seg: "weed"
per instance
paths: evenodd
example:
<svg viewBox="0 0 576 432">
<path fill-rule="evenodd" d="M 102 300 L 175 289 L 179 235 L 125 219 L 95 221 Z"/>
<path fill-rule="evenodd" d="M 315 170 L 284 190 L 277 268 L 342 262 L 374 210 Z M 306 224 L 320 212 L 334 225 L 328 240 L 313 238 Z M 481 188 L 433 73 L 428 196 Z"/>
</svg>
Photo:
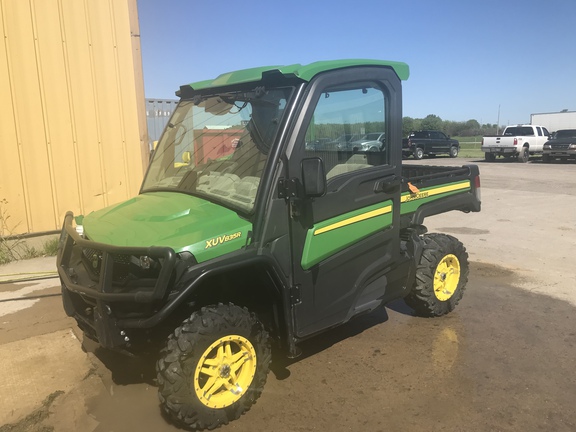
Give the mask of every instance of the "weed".
<svg viewBox="0 0 576 432">
<path fill-rule="evenodd" d="M 51 239 L 44 242 L 42 249 L 39 250 L 32 246 L 28 245 L 24 239 L 12 233 L 14 228 L 10 229 L 8 225 L 8 221 L 10 217 L 4 207 L 9 202 L 5 199 L 0 199 L 0 233 L 8 233 L 7 236 L 0 236 L 0 264 L 6 264 L 13 261 L 38 257 L 43 256 L 53 256 L 57 254 L 58 246 L 58 238 Z"/>
<path fill-rule="evenodd" d="M 59 239 L 57 237 L 46 241 L 43 245 L 43 254 L 47 256 L 53 256 L 57 255 L 59 243 Z"/>
</svg>

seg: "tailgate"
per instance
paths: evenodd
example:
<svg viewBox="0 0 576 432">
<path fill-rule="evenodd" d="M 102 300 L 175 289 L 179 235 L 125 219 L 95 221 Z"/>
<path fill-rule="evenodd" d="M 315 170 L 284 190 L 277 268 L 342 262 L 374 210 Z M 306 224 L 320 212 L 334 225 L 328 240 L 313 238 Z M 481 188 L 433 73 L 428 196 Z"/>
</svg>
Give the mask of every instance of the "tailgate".
<svg viewBox="0 0 576 432">
<path fill-rule="evenodd" d="M 514 147 L 514 141 L 515 137 L 509 136 L 495 136 L 493 137 L 484 137 L 482 145 L 484 147 Z"/>
</svg>

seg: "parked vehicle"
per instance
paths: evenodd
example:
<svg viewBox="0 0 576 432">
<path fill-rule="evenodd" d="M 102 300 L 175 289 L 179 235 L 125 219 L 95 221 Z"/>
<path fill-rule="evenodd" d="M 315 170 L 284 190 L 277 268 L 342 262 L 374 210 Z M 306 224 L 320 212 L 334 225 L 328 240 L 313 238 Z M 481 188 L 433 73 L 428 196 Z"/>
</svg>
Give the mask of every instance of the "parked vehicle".
<svg viewBox="0 0 576 432">
<path fill-rule="evenodd" d="M 440 154 L 447 154 L 451 157 L 457 157 L 460 147 L 459 142 L 451 138 L 440 131 L 428 130 L 412 131 L 407 138 L 403 139 L 402 144 L 402 153 L 404 157 L 414 156 L 414 158 L 419 160 L 425 156 L 434 156 Z"/>
<path fill-rule="evenodd" d="M 370 151 L 375 152 L 379 151 L 384 147 L 385 143 L 385 136 L 386 136 L 384 132 L 377 132 L 373 133 L 369 133 L 364 135 L 358 139 L 352 140 L 348 143 L 348 147 L 354 151 Z"/>
<path fill-rule="evenodd" d="M 327 138 L 321 138 L 323 139 L 318 139 L 311 141 L 307 141 L 306 144 L 306 148 L 309 150 L 319 150 L 323 149 L 328 148 L 334 144 L 333 141 Z"/>
<path fill-rule="evenodd" d="M 565 129 L 556 131 L 550 138 L 552 138 L 543 145 L 543 154 L 542 158 L 544 162 L 549 162 L 553 159 L 571 159 L 576 160 L 576 129 Z"/>
<path fill-rule="evenodd" d="M 467 251 L 462 243 L 448 234 L 427 234 L 424 218 L 452 210 L 480 212 L 480 182 L 478 166 L 444 167 L 401 164 L 401 80 L 409 78 L 407 64 L 372 60 L 340 60 L 301 65 L 244 70 L 180 87 L 180 101 L 158 144 L 138 197 L 77 218 L 70 211 L 65 217 L 57 260 L 64 308 L 84 332 L 103 347 L 137 355 L 162 347 L 156 367 L 161 408 L 176 424 L 193 429 L 213 428 L 237 418 L 253 405 L 262 392 L 268 374 L 272 347 L 290 357 L 298 356 L 300 342 L 401 297 L 421 316 L 441 316 L 453 310 L 463 296 L 469 272 Z M 323 138 L 337 136 L 352 124 L 357 130 L 377 120 L 386 126 L 384 147 L 378 151 L 362 150 L 306 149 L 306 137 Z M 203 136 L 207 125 L 220 125 L 208 139 Z"/>
<path fill-rule="evenodd" d="M 546 128 L 538 125 L 517 125 L 513 126 L 509 126 L 504 129 L 503 135 L 487 136 L 483 137 L 481 148 L 485 155 L 485 161 L 495 161 L 497 156 L 502 156 L 507 158 L 514 157 L 520 162 L 529 162 L 529 155 L 539 154 L 543 152 L 543 144 L 547 141 L 550 134 Z"/>
<path fill-rule="evenodd" d="M 551 132 L 552 132 L 564 129 L 576 129 L 576 111 L 564 110 L 560 112 L 531 114 L 531 119 L 530 123 L 540 125 L 544 127 Z"/>
<path fill-rule="evenodd" d="M 359 136 L 354 134 L 343 134 L 334 140 L 330 140 L 330 145 L 338 149 L 342 150 L 347 149 L 349 142 L 353 140 L 355 140 L 360 137 Z"/>
</svg>

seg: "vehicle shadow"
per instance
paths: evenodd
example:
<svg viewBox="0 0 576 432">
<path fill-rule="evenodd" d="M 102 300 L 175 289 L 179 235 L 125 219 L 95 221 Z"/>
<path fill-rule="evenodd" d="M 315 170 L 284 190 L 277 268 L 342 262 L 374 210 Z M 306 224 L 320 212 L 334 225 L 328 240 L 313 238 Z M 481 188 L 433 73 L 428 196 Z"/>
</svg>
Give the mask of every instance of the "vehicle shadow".
<svg viewBox="0 0 576 432">
<path fill-rule="evenodd" d="M 284 380 L 290 376 L 289 366 L 293 364 L 313 356 L 345 340 L 356 336 L 373 327 L 386 322 L 389 318 L 387 309 L 408 316 L 414 316 L 414 312 L 401 298 L 369 313 L 353 318 L 347 323 L 304 341 L 297 346 L 302 352 L 297 358 L 288 358 L 284 349 L 273 349 L 273 355 L 270 369 L 277 380 Z M 139 384 L 146 384 L 157 387 L 155 366 L 158 355 L 152 353 L 138 357 L 121 352 L 112 351 L 101 347 L 94 341 L 84 336 L 82 343 L 83 350 L 95 356 L 98 362 L 94 362 L 94 372 L 102 376 L 109 374 L 113 383 L 120 386 Z M 102 366 L 106 370 L 101 370 Z"/>
<path fill-rule="evenodd" d="M 572 159 L 551 159 L 547 162 L 546 162 L 541 158 L 536 158 L 533 160 L 529 160 L 533 163 L 535 163 L 545 165 L 574 165 L 576 162 L 576 160 Z"/>
<path fill-rule="evenodd" d="M 281 351 L 274 353 L 270 369 L 277 380 L 284 380 L 290 376 L 289 366 L 313 356 L 327 349 L 340 342 L 358 335 L 373 327 L 386 322 L 389 318 L 387 308 L 403 315 L 414 316 L 413 310 L 405 303 L 403 299 L 399 299 L 369 313 L 354 318 L 345 324 L 301 342 L 298 346 L 301 350 L 301 354 L 295 358 L 288 358 L 285 352 Z"/>
<path fill-rule="evenodd" d="M 156 379 L 155 364 L 158 356 L 154 354 L 148 354 L 140 356 L 136 356 L 121 352 L 112 351 L 101 347 L 94 341 L 84 336 L 82 343 L 82 348 L 85 352 L 93 354 L 105 369 L 109 371 L 112 381 L 118 385 L 145 384 L 156 386 Z M 93 361 L 97 373 L 102 376 L 107 371 L 98 370 L 100 366 Z"/>
</svg>

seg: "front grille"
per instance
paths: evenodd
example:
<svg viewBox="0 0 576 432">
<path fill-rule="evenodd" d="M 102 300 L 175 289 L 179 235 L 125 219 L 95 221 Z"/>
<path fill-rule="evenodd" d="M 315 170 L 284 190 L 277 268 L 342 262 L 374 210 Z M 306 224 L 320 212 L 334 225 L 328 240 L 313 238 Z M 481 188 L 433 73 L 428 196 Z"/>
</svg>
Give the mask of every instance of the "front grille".
<svg viewBox="0 0 576 432">
<path fill-rule="evenodd" d="M 551 147 L 552 150 L 566 150 L 569 148 L 569 144 L 552 144 Z"/>
<path fill-rule="evenodd" d="M 123 254 L 109 254 L 114 261 L 113 282 L 121 284 L 125 283 L 130 274 L 130 265 L 132 256 Z M 84 259 L 85 266 L 96 279 L 100 276 L 102 263 L 102 252 L 98 250 L 89 248 L 83 248 L 82 252 Z"/>
</svg>

